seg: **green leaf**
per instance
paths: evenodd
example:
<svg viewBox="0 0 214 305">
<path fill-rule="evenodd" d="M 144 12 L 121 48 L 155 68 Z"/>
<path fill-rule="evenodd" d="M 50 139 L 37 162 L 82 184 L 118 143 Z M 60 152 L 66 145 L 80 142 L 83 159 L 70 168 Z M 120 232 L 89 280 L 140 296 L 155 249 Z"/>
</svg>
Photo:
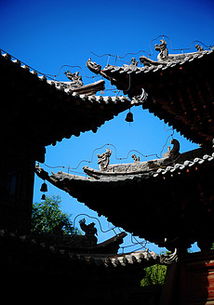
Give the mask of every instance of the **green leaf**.
<svg viewBox="0 0 214 305">
<path fill-rule="evenodd" d="M 64 234 L 68 235 L 72 234 L 76 234 L 78 230 L 74 228 L 70 219 L 69 215 L 61 211 L 60 206 L 61 200 L 59 196 L 52 196 L 50 197 L 46 197 L 46 201 L 39 203 L 34 203 L 32 209 L 32 232 L 39 233 L 47 233 Z"/>
</svg>

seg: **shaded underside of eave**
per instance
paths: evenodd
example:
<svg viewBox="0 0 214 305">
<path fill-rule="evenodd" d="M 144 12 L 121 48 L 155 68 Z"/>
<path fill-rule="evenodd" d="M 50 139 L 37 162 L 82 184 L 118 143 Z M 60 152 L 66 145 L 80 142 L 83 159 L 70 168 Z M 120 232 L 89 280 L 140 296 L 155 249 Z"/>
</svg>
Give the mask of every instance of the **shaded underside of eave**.
<svg viewBox="0 0 214 305">
<path fill-rule="evenodd" d="M 143 69 L 138 71 L 126 72 L 121 73 L 119 67 L 112 70 L 104 69 L 102 72 L 106 74 L 111 80 L 112 84 L 116 85 L 118 89 L 122 90 L 131 97 L 141 93 L 142 87 L 148 94 L 148 99 L 143 103 L 143 108 L 148 110 L 183 134 L 187 138 L 194 142 L 202 144 L 206 144 L 210 142 L 214 136 L 214 79 L 213 74 L 214 52 L 205 55 L 201 58 L 196 58 L 192 61 L 188 61 L 181 65 L 179 63 L 166 69 L 162 68 L 153 70 L 146 73 Z"/>
<path fill-rule="evenodd" d="M 117 179 L 104 179 L 96 180 L 84 178 L 74 180 L 64 179 L 57 181 L 56 186 L 67 192 L 81 202 L 86 204 L 90 208 L 107 217 L 113 224 L 118 226 L 143 238 L 156 242 L 163 242 L 165 237 L 174 238 L 180 237 L 185 234 L 194 241 L 205 235 L 214 237 L 212 226 L 214 220 L 213 197 L 213 176 L 214 162 L 212 161 L 198 168 L 196 165 L 191 168 L 187 166 L 186 170 L 172 174 L 170 171 L 163 175 L 161 174 L 155 178 L 148 175 L 133 176 L 128 178 L 121 177 Z M 197 223 L 201 224 L 200 229 Z"/>
<path fill-rule="evenodd" d="M 64 138 L 70 138 L 72 135 L 79 136 L 81 132 L 92 130 L 94 132 L 106 121 L 111 120 L 114 116 L 127 109 L 131 106 L 130 101 L 126 98 L 116 98 L 102 99 L 101 97 L 89 98 L 87 97 L 83 98 L 76 94 L 70 94 L 58 89 L 54 85 L 48 84 L 45 78 L 40 78 L 35 74 L 31 73 L 28 69 L 12 62 L 9 58 L 4 58 L 0 57 L 0 81 L 1 93 L 4 99 L 1 106 L 1 111 L 3 116 L 6 120 L 1 120 L 2 128 L 7 124 L 7 136 L 17 137 L 23 137 L 35 144 L 44 145 L 54 144 Z"/>
<path fill-rule="evenodd" d="M 167 107 L 165 107 L 159 104 L 154 103 L 152 99 L 148 99 L 143 106 L 143 109 L 147 110 L 153 114 L 161 120 L 162 120 L 171 127 L 177 131 L 188 140 L 197 144 L 206 146 L 210 146 L 214 137 L 214 129 L 213 120 L 208 121 L 207 117 L 201 119 L 199 112 L 197 113 L 194 122 L 193 119 L 195 112 L 190 112 L 192 113 L 191 118 L 184 115 L 178 112 L 172 111 Z M 198 121 L 197 119 L 198 116 Z"/>
</svg>

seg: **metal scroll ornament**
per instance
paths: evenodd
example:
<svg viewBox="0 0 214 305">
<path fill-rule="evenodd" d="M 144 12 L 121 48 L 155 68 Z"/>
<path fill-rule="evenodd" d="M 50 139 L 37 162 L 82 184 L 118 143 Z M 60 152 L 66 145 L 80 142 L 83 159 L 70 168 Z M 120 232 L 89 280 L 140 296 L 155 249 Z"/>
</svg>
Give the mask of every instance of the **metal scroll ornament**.
<svg viewBox="0 0 214 305">
<path fill-rule="evenodd" d="M 174 263 L 177 263 L 178 259 L 178 252 L 176 247 L 174 251 L 174 252 L 170 254 L 166 254 L 160 255 L 160 264 L 166 265 L 170 265 Z"/>
</svg>

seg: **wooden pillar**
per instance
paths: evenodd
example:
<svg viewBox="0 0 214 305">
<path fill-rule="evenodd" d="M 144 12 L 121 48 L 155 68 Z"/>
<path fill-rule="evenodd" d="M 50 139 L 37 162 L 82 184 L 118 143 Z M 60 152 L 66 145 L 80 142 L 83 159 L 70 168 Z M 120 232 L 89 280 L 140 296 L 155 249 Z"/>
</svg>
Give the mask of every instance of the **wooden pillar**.
<svg viewBox="0 0 214 305">
<path fill-rule="evenodd" d="M 214 305 L 214 251 L 208 251 L 210 252 L 202 253 L 203 252 L 188 254 L 177 263 L 169 266 L 165 285 L 162 294 L 161 298 L 160 305 Z"/>
</svg>

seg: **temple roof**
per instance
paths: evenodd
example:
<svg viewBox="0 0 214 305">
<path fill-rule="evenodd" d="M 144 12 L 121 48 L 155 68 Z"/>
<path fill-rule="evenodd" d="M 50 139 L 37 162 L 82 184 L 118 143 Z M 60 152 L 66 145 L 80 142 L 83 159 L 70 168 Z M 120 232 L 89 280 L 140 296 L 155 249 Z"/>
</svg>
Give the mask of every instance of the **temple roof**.
<svg viewBox="0 0 214 305">
<path fill-rule="evenodd" d="M 49 241 L 29 235 L 18 235 L 17 233 L 11 232 L 1 229 L 0 232 L 0 241 L 1 245 L 5 245 L 10 246 L 11 252 L 13 248 L 18 246 L 18 249 L 16 249 L 16 255 L 19 256 L 20 254 L 24 255 L 28 253 L 30 259 L 36 260 L 45 259 L 47 255 L 49 258 L 51 254 L 57 258 L 57 256 L 60 264 L 60 258 L 67 260 L 68 264 L 78 263 L 86 268 L 95 267 L 104 267 L 109 269 L 113 268 L 113 269 L 117 268 L 120 273 L 120 267 L 134 267 L 134 265 L 140 267 L 145 267 L 160 263 L 165 265 L 170 264 L 173 259 L 176 259 L 176 251 L 171 255 L 158 255 L 152 251 L 147 250 L 149 249 L 139 251 L 121 254 L 113 254 L 102 252 L 91 252 L 86 250 L 85 253 L 83 252 L 72 251 L 72 248 L 66 248 L 59 247 L 55 244 L 51 244 L 50 239 Z M 124 272 L 126 270 L 123 268 Z"/>
<path fill-rule="evenodd" d="M 189 243 L 199 240 L 204 235 L 214 237 L 211 223 L 214 221 L 213 197 L 212 193 L 213 187 L 213 181 L 214 153 L 201 148 L 189 152 L 146 162 L 135 162 L 131 164 L 108 165 L 107 170 L 97 170 L 88 168 L 84 168 L 85 172 L 90 176 L 86 177 L 73 175 L 61 172 L 49 174 L 40 168 L 36 169 L 37 174 L 59 188 L 65 191 L 99 213 L 104 215 L 115 225 L 121 227 L 125 230 L 162 246 L 166 245 L 179 247 L 180 240 L 185 233 Z"/>
<path fill-rule="evenodd" d="M 32 151 L 36 153 L 36 147 L 43 147 L 51 144 L 55 145 L 57 141 L 61 141 L 64 138 L 69 138 L 73 135 L 78 136 L 83 132 L 90 130 L 94 132 L 106 121 L 110 120 L 121 112 L 133 106 L 142 103 L 135 100 L 132 101 L 126 97 L 120 96 L 94 96 L 96 92 L 104 89 L 104 82 L 103 80 L 87 85 L 83 85 L 78 80 L 79 75 L 77 73 L 71 74 L 78 79 L 70 82 L 60 82 L 53 80 L 47 80 L 45 76 L 29 67 L 10 55 L 1 51 L 0 54 L 0 79 L 1 93 L 5 102 L 2 102 L 1 111 L 2 115 L 1 126 L 4 131 L 5 143 L 6 148 L 12 141 L 15 148 L 15 140 L 18 139 L 17 147 L 22 142 L 28 142 L 28 147 L 33 146 Z M 36 158 L 42 162 L 42 158 L 37 155 Z"/>
<path fill-rule="evenodd" d="M 54 234 L 38 234 L 32 233 L 31 237 L 37 240 L 38 243 L 45 243 L 48 247 L 48 245 L 53 246 L 57 249 L 63 251 L 68 251 L 74 254 L 86 254 L 88 253 L 92 255 L 94 254 L 106 256 L 115 255 L 117 254 L 120 246 L 123 242 L 123 238 L 128 234 L 124 232 L 122 232 L 100 243 L 97 243 L 97 239 L 89 238 L 85 235 L 80 235 L 76 234 L 67 236 L 66 234 L 65 236 Z"/>
<path fill-rule="evenodd" d="M 147 250 L 117 255 L 113 255 L 86 253 L 76 253 L 68 249 L 62 250 L 53 245 L 36 239 L 29 235 L 22 235 L 0 229 L 0 244 L 2 250 L 0 254 L 1 262 L 1 273 L 4 280 L 3 288 L 6 287 L 9 283 L 15 293 L 14 298 L 8 297 L 16 302 L 19 297 L 23 302 L 23 291 L 30 291 L 39 302 L 44 301 L 48 304 L 57 302 L 62 303 L 65 298 L 69 301 L 71 299 L 75 300 L 75 304 L 103 304 L 103 295 L 106 299 L 106 286 L 113 295 L 109 298 L 113 304 L 119 289 L 126 291 L 128 297 L 134 286 L 138 287 L 140 281 L 145 275 L 143 268 L 159 263 L 166 264 L 170 261 L 170 257 L 163 257 Z M 83 285 L 86 279 L 87 279 L 87 285 Z M 24 296 L 27 304 L 27 297 Z M 39 287 L 37 292 L 35 287 Z M 98 298 L 99 302 L 95 302 Z M 41 290 L 44 293 L 40 294 Z M 119 294 L 119 300 L 121 299 Z"/>
<path fill-rule="evenodd" d="M 105 68 L 100 71 L 100 74 L 106 74 L 106 78 L 110 77 L 114 78 L 114 73 L 118 73 L 123 74 L 125 73 L 130 74 L 135 74 L 141 76 L 142 74 L 153 73 L 154 73 L 160 70 L 164 71 L 168 69 L 172 68 L 176 66 L 182 66 L 189 62 L 191 62 L 198 59 L 206 58 L 206 57 L 214 52 L 213 50 L 204 50 L 206 51 L 201 51 L 190 53 L 178 54 L 172 59 L 156 61 L 151 60 L 145 56 L 141 56 L 140 59 L 141 63 L 145 65 L 143 67 L 139 67 L 131 64 L 129 65 L 118 66 L 110 65 L 106 66 Z"/>
<path fill-rule="evenodd" d="M 163 50 L 158 49 L 157 46 L 162 46 L 157 44 L 155 49 L 160 51 L 158 61 L 154 61 L 144 56 L 140 56 L 140 60 L 144 67 L 139 66 L 136 60 L 127 65 L 119 66 L 109 65 L 103 68 L 89 59 L 87 64 L 89 69 L 95 73 L 103 76 L 119 89 L 122 90 L 131 97 L 137 96 L 138 100 L 143 96 L 143 108 L 148 110 L 173 127 L 187 138 L 197 143 L 206 145 L 211 142 L 214 134 L 214 126 L 213 122 L 214 106 L 213 75 L 214 50 L 204 50 L 197 45 L 197 52 L 178 54 L 169 54 L 165 44 L 161 41 Z"/>
</svg>

